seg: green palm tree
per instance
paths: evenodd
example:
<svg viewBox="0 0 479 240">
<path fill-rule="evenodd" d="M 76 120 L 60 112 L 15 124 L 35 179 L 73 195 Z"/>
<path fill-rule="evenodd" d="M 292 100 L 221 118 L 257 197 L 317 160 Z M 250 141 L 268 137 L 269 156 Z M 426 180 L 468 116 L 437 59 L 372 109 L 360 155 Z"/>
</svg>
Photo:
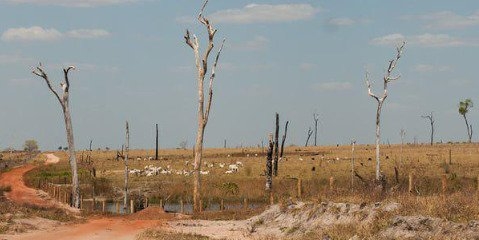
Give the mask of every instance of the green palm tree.
<svg viewBox="0 0 479 240">
<path fill-rule="evenodd" d="M 467 129 L 468 138 L 468 142 L 471 143 L 472 137 L 472 131 L 473 133 L 472 124 L 470 125 L 469 126 L 468 121 L 466 115 L 468 113 L 469 109 L 473 107 L 473 103 L 471 99 L 468 98 L 463 101 L 460 101 L 458 110 L 459 112 L 463 117 L 464 118 Z"/>
</svg>

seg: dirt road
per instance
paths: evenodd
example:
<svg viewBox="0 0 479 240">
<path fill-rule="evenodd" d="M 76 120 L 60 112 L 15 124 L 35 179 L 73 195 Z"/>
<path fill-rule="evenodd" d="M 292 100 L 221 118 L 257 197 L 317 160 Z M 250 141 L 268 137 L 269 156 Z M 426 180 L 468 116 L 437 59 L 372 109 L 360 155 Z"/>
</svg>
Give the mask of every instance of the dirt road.
<svg viewBox="0 0 479 240">
<path fill-rule="evenodd" d="M 31 232 L 14 235 L 0 235 L 0 239 L 66 239 L 70 240 L 89 239 L 111 239 L 120 240 L 135 239 L 137 234 L 151 227 L 160 226 L 166 220 L 143 220 L 119 216 L 106 218 L 104 217 L 89 219 L 86 223 L 69 225 L 53 224 L 38 229 Z M 6 198 L 18 204 L 31 204 L 43 207 L 57 207 L 66 209 L 72 212 L 79 212 L 79 210 L 70 207 L 53 200 L 44 191 L 29 188 L 24 184 L 23 175 L 36 167 L 31 164 L 27 164 L 0 175 L 0 185 L 11 186 L 12 191 L 6 194 Z M 53 164 L 58 162 L 59 158 L 52 154 L 47 154 L 45 164 Z"/>
</svg>

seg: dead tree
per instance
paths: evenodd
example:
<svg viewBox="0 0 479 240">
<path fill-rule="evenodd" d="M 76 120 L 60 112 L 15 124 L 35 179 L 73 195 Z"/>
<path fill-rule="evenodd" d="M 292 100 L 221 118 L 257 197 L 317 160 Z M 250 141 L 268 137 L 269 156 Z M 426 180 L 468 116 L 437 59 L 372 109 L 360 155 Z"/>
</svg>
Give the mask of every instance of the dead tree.
<svg viewBox="0 0 479 240">
<path fill-rule="evenodd" d="M 354 167 L 355 155 L 354 157 L 355 149 L 356 140 L 353 139 L 351 142 L 352 146 L 351 157 L 351 190 L 354 186 L 354 171 L 355 173 Z"/>
<path fill-rule="evenodd" d="M 313 131 L 310 126 L 307 133 L 307 139 L 306 140 L 305 147 L 309 146 L 308 145 L 309 140 L 312 134 L 313 134 Z"/>
<path fill-rule="evenodd" d="M 376 122 L 376 180 L 381 180 L 380 163 L 380 117 L 383 104 L 386 99 L 388 95 L 388 91 L 387 88 L 389 83 L 400 78 L 400 75 L 393 77 L 391 75 L 401 57 L 403 49 L 405 42 L 404 42 L 396 48 L 397 52 L 395 58 L 391 59 L 388 66 L 387 70 L 383 78 L 383 92 L 382 96 L 378 96 L 372 92 L 371 85 L 369 78 L 369 72 L 366 72 L 366 83 L 369 95 L 377 101 Z"/>
<path fill-rule="evenodd" d="M 316 113 L 313 114 L 314 125 L 315 123 L 314 139 L 314 146 L 317 146 L 317 135 L 318 127 L 319 115 Z"/>
<path fill-rule="evenodd" d="M 198 39 L 194 34 L 192 37 L 187 29 L 184 38 L 187 45 L 191 47 L 194 53 L 197 72 L 198 100 L 198 125 L 196 141 L 194 151 L 194 169 L 193 204 L 193 210 L 195 213 L 200 211 L 200 191 L 201 187 L 200 182 L 200 171 L 202 158 L 204 133 L 209 117 L 213 93 L 213 82 L 215 78 L 215 71 L 225 40 L 223 40 L 222 44 L 217 53 L 212 67 L 209 79 L 208 98 L 205 106 L 204 86 L 204 82 L 208 69 L 208 62 L 210 54 L 214 46 L 214 37 L 217 31 L 213 27 L 208 19 L 203 16 L 203 12 L 209 0 L 205 0 L 200 10 L 198 17 L 199 22 L 206 27 L 209 41 L 203 56 L 200 56 Z"/>
<path fill-rule="evenodd" d="M 423 117 L 421 118 L 428 119 L 431 127 L 430 144 L 432 147 L 434 140 L 434 126 L 435 120 L 433 114 L 433 113 L 432 111 L 429 115 L 424 115 L 420 117 Z"/>
<path fill-rule="evenodd" d="M 34 74 L 44 79 L 47 85 L 50 90 L 55 96 L 59 102 L 62 108 L 66 130 L 67 139 L 68 145 L 68 151 L 70 167 L 72 172 L 72 206 L 79 208 L 80 206 L 80 189 L 79 185 L 77 164 L 75 155 L 75 151 L 73 131 L 72 122 L 70 113 L 69 102 L 69 93 L 70 83 L 68 75 L 70 70 L 74 70 L 75 68 L 73 65 L 63 69 L 64 77 L 64 82 L 60 83 L 63 93 L 61 97 L 58 93 L 52 86 L 47 74 L 46 74 L 41 63 L 33 70 L 33 74 Z"/>
<path fill-rule="evenodd" d="M 279 115 L 277 112 L 275 115 L 275 127 L 274 146 L 274 151 L 273 168 L 273 172 L 274 176 L 277 176 L 277 172 L 279 155 Z"/>
<path fill-rule="evenodd" d="M 128 204 L 128 180 L 129 168 L 128 164 L 129 144 L 129 125 L 127 120 L 126 123 L 126 141 L 125 146 L 124 163 L 125 167 L 124 180 L 124 211 L 126 212 Z"/>
<path fill-rule="evenodd" d="M 155 147 L 156 145 L 155 154 L 155 160 L 158 160 L 158 156 L 159 144 L 159 139 L 158 128 L 158 124 L 156 124 L 156 142 Z"/>
<path fill-rule="evenodd" d="M 289 121 L 286 121 L 285 126 L 284 135 L 283 133 L 281 146 L 280 153 L 280 157 L 279 159 L 281 160 L 283 156 L 284 150 L 284 146 L 287 134 L 288 124 L 289 126 Z"/>
<path fill-rule="evenodd" d="M 272 169 L 273 165 L 272 163 L 273 157 L 273 147 L 274 149 L 273 135 L 271 134 L 269 134 L 269 141 L 267 154 L 266 165 L 266 169 L 265 173 L 266 177 L 266 181 L 265 190 L 271 192 L 273 187 L 272 182 L 273 173 Z"/>
<path fill-rule="evenodd" d="M 402 165 L 403 161 L 403 152 L 404 138 L 406 134 L 405 128 L 404 130 L 403 127 L 400 131 L 401 142 L 400 155 L 400 162 Z"/>
</svg>

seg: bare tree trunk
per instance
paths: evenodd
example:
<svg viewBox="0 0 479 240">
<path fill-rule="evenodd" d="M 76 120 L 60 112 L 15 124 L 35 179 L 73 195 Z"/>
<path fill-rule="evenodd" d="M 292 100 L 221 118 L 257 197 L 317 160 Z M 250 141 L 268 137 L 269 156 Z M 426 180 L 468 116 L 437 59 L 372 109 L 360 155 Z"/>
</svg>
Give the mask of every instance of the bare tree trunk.
<svg viewBox="0 0 479 240">
<path fill-rule="evenodd" d="M 129 144 L 129 125 L 127 120 L 126 122 L 126 139 L 125 148 L 124 163 L 125 167 L 124 180 L 124 210 L 126 214 L 126 212 L 128 208 L 128 186 L 129 168 L 128 164 Z"/>
<path fill-rule="evenodd" d="M 307 133 L 307 137 L 305 145 L 306 148 L 308 145 L 309 140 L 313 132 L 311 129 L 312 128 L 309 128 Z"/>
<path fill-rule="evenodd" d="M 272 184 L 272 168 L 273 150 L 274 146 L 272 133 L 269 136 L 269 141 L 267 154 L 266 165 L 266 183 L 265 190 L 271 192 L 272 190 L 273 185 Z"/>
<path fill-rule="evenodd" d="M 214 37 L 217 31 L 213 27 L 208 19 L 203 16 L 203 12 L 209 0 L 205 0 L 198 16 L 199 22 L 205 26 L 208 34 L 208 45 L 202 58 L 200 56 L 198 39 L 194 34 L 192 38 L 188 29 L 184 37 L 184 38 L 187 45 L 191 47 L 194 53 L 197 72 L 198 96 L 198 125 L 196 141 L 194 149 L 194 166 L 193 201 L 193 209 L 194 213 L 198 213 L 200 210 L 200 192 L 201 187 L 200 182 L 200 174 L 202 157 L 204 132 L 209 116 L 212 100 L 213 92 L 212 88 L 215 77 L 215 71 L 222 50 L 224 45 L 224 40 L 216 55 L 213 65 L 211 69 L 211 74 L 209 78 L 208 99 L 205 107 L 204 86 L 204 82 L 206 74 L 208 70 L 208 62 L 209 56 L 214 46 Z"/>
<path fill-rule="evenodd" d="M 280 152 L 280 159 L 282 159 L 284 151 L 284 146 L 287 134 L 287 132 L 289 121 L 286 121 L 284 133 L 282 139 L 281 147 Z"/>
<path fill-rule="evenodd" d="M 69 160 L 70 166 L 72 173 L 72 186 L 73 206 L 78 208 L 80 205 L 80 192 L 78 176 L 77 162 L 76 161 L 74 141 L 73 130 L 69 108 L 68 98 L 69 97 L 65 98 L 63 110 L 64 114 L 64 118 L 66 129 L 67 138 L 69 155 Z"/>
<path fill-rule="evenodd" d="M 434 142 L 434 121 L 435 123 L 433 114 L 431 111 L 430 115 L 425 115 L 421 116 L 421 117 L 429 120 L 431 127 L 430 144 L 432 146 Z"/>
<path fill-rule="evenodd" d="M 468 143 L 471 143 L 472 139 L 472 125 L 469 125 L 468 122 L 466 115 L 463 115 L 467 129 L 468 139 Z"/>
<path fill-rule="evenodd" d="M 317 146 L 317 139 L 318 123 L 319 119 L 318 114 L 314 113 L 313 116 L 315 125 L 314 138 L 314 146 Z"/>
<path fill-rule="evenodd" d="M 351 159 L 351 189 L 353 189 L 354 185 L 354 165 L 355 157 L 354 155 L 355 151 L 355 147 L 356 141 L 354 140 L 352 140 L 352 144 Z"/>
<path fill-rule="evenodd" d="M 401 129 L 400 132 L 401 141 L 400 156 L 400 163 L 403 164 L 403 151 L 404 139 L 406 132 L 404 129 Z"/>
<path fill-rule="evenodd" d="M 274 146 L 274 152 L 273 169 L 273 173 L 275 177 L 277 176 L 277 172 L 279 155 L 279 115 L 280 114 L 276 113 L 275 118 L 275 127 Z"/>
<path fill-rule="evenodd" d="M 159 144 L 159 139 L 158 128 L 158 124 L 156 124 L 156 142 L 155 146 L 156 144 L 155 156 L 155 160 L 158 160 L 158 156 Z"/>
<path fill-rule="evenodd" d="M 366 72 L 366 83 L 368 90 L 368 95 L 375 99 L 378 103 L 377 107 L 376 118 L 376 180 L 380 181 L 382 178 L 380 170 L 380 116 L 383 104 L 388 95 L 387 87 L 389 82 L 399 79 L 400 76 L 392 77 L 391 75 L 401 57 L 403 48 L 405 44 L 404 41 L 401 45 L 396 48 L 397 52 L 396 56 L 390 61 L 385 75 L 383 78 L 383 82 L 384 86 L 383 89 L 383 93 L 380 97 L 373 93 L 371 88 L 371 84 L 369 80 L 369 72 Z"/>
<path fill-rule="evenodd" d="M 89 149 L 90 153 L 92 150 L 92 140 L 90 140 Z"/>
<path fill-rule="evenodd" d="M 378 102 L 378 105 L 376 117 L 376 160 L 376 180 L 380 180 L 381 176 L 380 167 L 380 116 L 383 102 L 381 101 L 382 102 Z"/>
<path fill-rule="evenodd" d="M 69 71 L 75 69 L 74 65 L 63 69 L 64 77 L 64 82 L 60 83 L 63 93 L 61 97 L 58 93 L 52 86 L 47 74 L 46 74 L 41 63 L 31 72 L 34 74 L 44 79 L 47 85 L 50 90 L 55 96 L 61 105 L 64 117 L 68 146 L 69 160 L 70 166 L 72 173 L 72 205 L 77 208 L 80 208 L 80 190 L 78 176 L 78 171 L 75 153 L 73 130 L 70 111 L 69 106 L 69 92 L 70 84 L 68 75 Z"/>
</svg>

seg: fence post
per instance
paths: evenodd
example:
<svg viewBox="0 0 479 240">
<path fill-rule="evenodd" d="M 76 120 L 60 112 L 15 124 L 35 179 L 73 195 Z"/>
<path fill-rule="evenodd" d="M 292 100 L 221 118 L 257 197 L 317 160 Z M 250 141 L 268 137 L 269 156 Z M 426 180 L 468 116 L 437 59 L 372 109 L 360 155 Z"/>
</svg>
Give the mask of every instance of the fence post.
<svg viewBox="0 0 479 240">
<path fill-rule="evenodd" d="M 200 207 L 199 212 L 202 213 L 203 211 L 203 201 L 201 198 L 199 202 L 200 202 Z"/>
<path fill-rule="evenodd" d="M 160 199 L 160 207 L 163 208 L 164 211 L 163 199 Z"/>
<path fill-rule="evenodd" d="M 221 211 L 225 210 L 224 205 L 224 201 L 225 200 L 221 199 L 220 206 L 220 211 Z M 479 182 L 479 176 L 478 178 L 478 184 Z"/>
<path fill-rule="evenodd" d="M 184 203 L 182 199 L 180 199 L 180 211 L 183 215 L 184 213 Z"/>
<path fill-rule="evenodd" d="M 83 209 L 83 197 L 81 194 L 80 199 L 80 209 Z"/>
<path fill-rule="evenodd" d="M 450 148 L 449 150 L 449 165 L 453 164 L 452 163 L 452 152 Z"/>
<path fill-rule="evenodd" d="M 441 178 L 442 188 L 442 194 L 444 194 L 445 195 L 447 191 L 447 175 L 445 174 L 443 174 Z"/>
<path fill-rule="evenodd" d="M 413 193 L 413 174 L 411 173 L 409 173 L 408 182 L 408 191 L 409 193 Z"/>
<path fill-rule="evenodd" d="M 302 198 L 302 179 L 300 178 L 298 178 L 297 183 L 297 194 L 298 198 Z"/>
<path fill-rule="evenodd" d="M 116 213 L 119 214 L 120 212 L 120 204 L 117 200 L 116 205 Z"/>
<path fill-rule="evenodd" d="M 335 180 L 333 176 L 332 175 L 329 179 L 329 183 L 330 191 L 333 191 L 334 189 L 334 180 Z"/>
<path fill-rule="evenodd" d="M 130 201 L 130 214 L 133 214 L 135 211 L 134 205 L 134 201 L 132 198 Z"/>
<path fill-rule="evenodd" d="M 243 205 L 244 210 L 248 210 L 248 202 L 247 198 L 244 198 Z"/>
<path fill-rule="evenodd" d="M 274 195 L 273 191 L 270 191 L 270 205 L 274 205 Z"/>
<path fill-rule="evenodd" d="M 106 200 L 103 200 L 102 203 L 102 212 L 105 212 L 106 208 Z"/>
</svg>

